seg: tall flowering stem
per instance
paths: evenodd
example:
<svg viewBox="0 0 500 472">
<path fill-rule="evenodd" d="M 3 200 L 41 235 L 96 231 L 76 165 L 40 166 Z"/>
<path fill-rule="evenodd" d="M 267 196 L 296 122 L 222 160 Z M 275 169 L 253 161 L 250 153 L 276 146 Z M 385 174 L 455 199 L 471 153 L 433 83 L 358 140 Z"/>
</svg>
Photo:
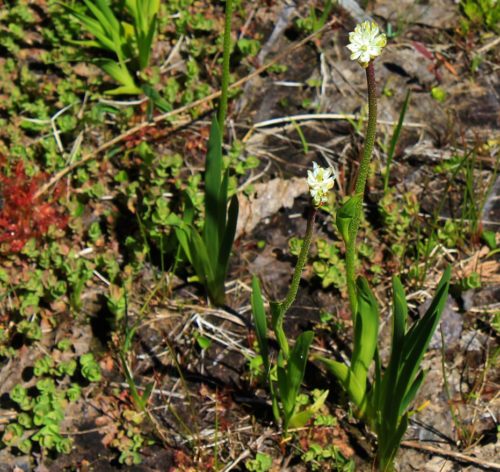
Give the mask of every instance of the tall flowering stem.
<svg viewBox="0 0 500 472">
<path fill-rule="evenodd" d="M 228 92 L 230 75 L 229 71 L 231 47 L 231 22 L 233 14 L 233 0 L 226 0 L 224 33 L 223 44 L 224 44 L 223 51 L 222 77 L 221 92 L 218 114 L 218 120 L 220 129 L 223 130 L 228 108 Z"/>
<path fill-rule="evenodd" d="M 357 252 L 356 240 L 362 213 L 362 204 L 372 155 L 375 141 L 377 120 L 377 93 L 374 64 L 371 60 L 365 69 L 366 73 L 368 93 L 368 103 L 369 107 L 368 116 L 368 122 L 364 147 L 355 188 L 355 196 L 359 197 L 357 200 L 353 219 L 349 227 L 349 237 L 346 246 L 346 272 L 349 298 L 354 322 L 356 321 L 357 307 L 356 284 L 356 262 Z"/>
<path fill-rule="evenodd" d="M 317 208 L 315 206 L 310 210 L 307 224 L 306 231 L 301 249 L 293 275 L 290 287 L 287 296 L 281 303 L 281 308 L 283 313 L 286 313 L 294 301 L 296 297 L 298 290 L 303 269 L 307 260 L 313 234 L 314 223 L 317 212 Z"/>
</svg>

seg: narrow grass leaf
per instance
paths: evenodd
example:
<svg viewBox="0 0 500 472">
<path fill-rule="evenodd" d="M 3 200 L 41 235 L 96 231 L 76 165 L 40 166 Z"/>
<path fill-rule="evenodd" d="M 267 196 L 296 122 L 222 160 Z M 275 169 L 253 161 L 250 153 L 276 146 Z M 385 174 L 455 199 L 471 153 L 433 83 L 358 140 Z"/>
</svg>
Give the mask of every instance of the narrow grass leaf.
<svg viewBox="0 0 500 472">
<path fill-rule="evenodd" d="M 152 47 L 153 40 L 155 36 L 157 27 L 157 18 L 155 14 L 146 35 L 142 36 L 140 41 L 137 42 L 140 44 L 140 64 L 141 70 L 148 66 Z"/>
<path fill-rule="evenodd" d="M 411 95 L 411 90 L 408 88 L 399 117 L 398 122 L 395 128 L 390 142 L 387 156 L 386 169 L 384 175 L 384 193 L 388 192 L 388 186 L 391 166 L 395 152 L 396 146 L 400 136 L 405 116 L 407 112 L 409 102 Z"/>
<path fill-rule="evenodd" d="M 214 281 L 214 275 L 213 267 L 211 264 L 207 248 L 202 238 L 194 228 L 190 235 L 192 249 L 191 252 L 193 259 L 193 267 L 201 282 L 210 283 Z"/>
<path fill-rule="evenodd" d="M 376 394 L 376 403 L 378 411 L 382 412 L 382 416 L 388 427 L 395 427 L 400 415 L 401 407 L 400 401 L 396 406 L 392 393 L 396 390 L 398 378 L 398 374 L 401 370 L 401 358 L 404 348 L 405 336 L 408 311 L 404 289 L 399 278 L 394 276 L 393 281 L 393 299 L 392 336 L 391 353 L 388 365 L 381 382 L 375 382 Z"/>
<path fill-rule="evenodd" d="M 125 5 L 126 7 L 130 12 L 133 17 L 136 18 L 138 14 L 138 9 L 137 0 L 125 0 Z"/>
<path fill-rule="evenodd" d="M 105 31 L 109 32 L 113 29 L 115 25 L 111 22 L 109 20 L 105 12 L 99 7 L 93 3 L 88 0 L 84 0 L 85 4 Z"/>
<path fill-rule="evenodd" d="M 223 236 L 225 232 L 227 217 L 227 198 L 229 179 L 229 170 L 226 170 L 223 174 L 217 198 L 218 204 L 217 212 L 218 218 L 218 229 L 219 241 L 222 241 Z"/>
<path fill-rule="evenodd" d="M 101 24 L 97 21 L 93 19 L 88 16 L 81 13 L 66 5 L 62 6 L 79 21 L 92 35 L 96 37 L 99 43 L 101 48 L 106 49 L 110 51 L 115 52 L 116 46 L 113 42 L 107 35 Z"/>
<path fill-rule="evenodd" d="M 116 81 L 122 84 L 123 88 L 128 91 L 124 93 L 135 94 L 142 92 L 136 85 L 132 77 L 127 69 L 115 61 L 111 60 L 99 60 L 95 62 L 109 75 Z M 111 91 L 107 91 L 106 93 L 111 93 Z"/>
</svg>

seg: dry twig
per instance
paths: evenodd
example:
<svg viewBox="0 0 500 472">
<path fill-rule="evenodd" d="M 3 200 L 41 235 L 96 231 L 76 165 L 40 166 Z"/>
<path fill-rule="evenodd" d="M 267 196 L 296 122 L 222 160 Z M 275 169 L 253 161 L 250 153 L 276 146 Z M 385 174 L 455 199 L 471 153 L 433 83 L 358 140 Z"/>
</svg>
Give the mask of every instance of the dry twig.
<svg viewBox="0 0 500 472">
<path fill-rule="evenodd" d="M 457 461 L 470 463 L 475 464 L 484 468 L 500 471 L 500 464 L 486 461 L 478 458 L 474 457 L 461 453 L 428 445 L 424 445 L 418 442 L 414 441 L 403 441 L 401 444 L 402 446 L 435 454 L 443 456 L 449 457 Z"/>
</svg>

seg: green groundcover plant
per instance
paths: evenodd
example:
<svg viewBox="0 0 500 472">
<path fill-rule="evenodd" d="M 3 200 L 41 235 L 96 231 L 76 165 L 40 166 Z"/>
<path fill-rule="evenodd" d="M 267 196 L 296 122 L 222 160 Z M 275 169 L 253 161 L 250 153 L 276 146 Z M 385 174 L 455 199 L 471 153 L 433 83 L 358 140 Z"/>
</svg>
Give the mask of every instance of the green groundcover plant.
<svg viewBox="0 0 500 472">
<path fill-rule="evenodd" d="M 120 85 L 116 88 L 105 92 L 114 95 L 124 94 L 131 95 L 140 94 L 148 91 L 138 85 L 138 73 L 144 70 L 148 67 L 157 27 L 157 19 L 160 6 L 160 0 L 128 0 L 124 2 L 125 12 L 132 19 L 132 23 L 121 21 L 112 9 L 108 0 L 83 0 L 86 9 L 80 9 L 82 5 L 71 6 L 66 3 L 62 4 L 72 16 L 78 20 L 82 25 L 95 39 L 73 41 L 79 45 L 94 48 L 113 53 L 115 59 L 101 57 L 94 62 Z"/>
</svg>

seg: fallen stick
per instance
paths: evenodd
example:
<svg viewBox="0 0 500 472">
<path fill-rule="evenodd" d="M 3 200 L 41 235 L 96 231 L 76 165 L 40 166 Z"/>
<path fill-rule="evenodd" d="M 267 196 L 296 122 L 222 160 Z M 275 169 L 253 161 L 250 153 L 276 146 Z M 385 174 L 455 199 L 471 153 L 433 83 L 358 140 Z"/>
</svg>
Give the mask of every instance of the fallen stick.
<svg viewBox="0 0 500 472">
<path fill-rule="evenodd" d="M 402 441 L 401 444 L 402 446 L 435 454 L 449 457 L 458 461 L 470 463 L 478 465 L 482 467 L 487 468 L 494 470 L 500 471 L 500 464 L 486 461 L 461 453 L 445 449 L 438 448 L 433 446 L 425 445 L 415 441 Z"/>
</svg>

